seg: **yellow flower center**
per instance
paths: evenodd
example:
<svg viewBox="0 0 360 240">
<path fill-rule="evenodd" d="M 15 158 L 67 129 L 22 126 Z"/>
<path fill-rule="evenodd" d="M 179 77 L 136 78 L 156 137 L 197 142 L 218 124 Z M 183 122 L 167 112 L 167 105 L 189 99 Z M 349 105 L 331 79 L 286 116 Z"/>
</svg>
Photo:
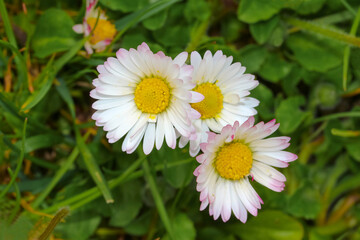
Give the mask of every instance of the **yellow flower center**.
<svg viewBox="0 0 360 240">
<path fill-rule="evenodd" d="M 213 118 L 214 117 L 221 112 L 221 111 L 223 107 L 223 96 L 220 89 L 216 84 L 208 83 L 204 83 L 195 87 L 193 90 L 204 95 L 204 100 L 198 103 L 192 103 L 191 106 L 201 114 L 201 119 Z"/>
<path fill-rule="evenodd" d="M 134 100 L 138 109 L 145 113 L 156 114 L 163 112 L 169 104 L 170 100 L 170 89 L 168 85 L 164 80 L 157 78 L 144 78 L 137 86 L 135 90 L 135 96 Z"/>
<path fill-rule="evenodd" d="M 251 169 L 253 160 L 252 157 L 252 153 L 248 146 L 240 142 L 234 142 L 228 143 L 221 147 L 217 154 L 214 164 L 216 169 L 220 176 L 226 179 L 233 180 L 237 180 L 241 179 L 249 174 Z"/>
<path fill-rule="evenodd" d="M 91 44 L 95 44 L 101 41 L 108 39 L 112 40 L 114 37 L 116 33 L 116 29 L 114 24 L 113 24 L 109 21 L 105 19 L 98 19 L 98 22 L 94 31 L 90 39 Z M 87 20 L 87 24 L 90 26 L 91 30 L 93 29 L 96 23 L 97 18 L 88 18 Z"/>
</svg>

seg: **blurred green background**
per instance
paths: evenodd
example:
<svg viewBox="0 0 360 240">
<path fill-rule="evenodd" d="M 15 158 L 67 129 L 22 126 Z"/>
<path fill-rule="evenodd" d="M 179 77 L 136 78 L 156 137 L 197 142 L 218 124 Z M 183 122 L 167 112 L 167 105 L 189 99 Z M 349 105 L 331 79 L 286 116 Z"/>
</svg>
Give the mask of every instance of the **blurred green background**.
<svg viewBox="0 0 360 240">
<path fill-rule="evenodd" d="M 360 48 L 360 38 L 356 37 L 360 19 L 359 0 L 160 0 L 100 0 L 99 4 L 117 28 L 118 34 L 109 50 L 88 56 L 84 52 L 82 35 L 75 34 L 71 27 L 76 23 L 81 23 L 85 12 L 85 1 L 63 0 L 54 1 L 42 0 L 0 0 L 1 17 L 0 26 L 0 240 L 45 239 L 68 239 L 74 240 L 93 239 L 170 239 L 153 200 L 151 185 L 155 185 L 164 204 L 174 234 L 178 240 L 204 239 L 209 240 L 261 239 L 294 240 L 360 239 Z M 140 154 L 127 155 L 121 151 L 121 141 L 111 145 L 107 143 L 104 132 L 93 124 L 89 92 L 92 88 L 91 81 L 97 76 L 96 65 L 101 64 L 119 48 L 133 48 L 145 41 L 154 52 L 161 50 L 173 57 L 182 51 L 198 51 L 202 54 L 208 49 L 212 51 L 221 50 L 247 67 L 247 73 L 255 74 L 261 84 L 250 95 L 260 100 L 257 121 L 268 121 L 274 118 L 282 124 L 276 135 L 287 135 L 292 138 L 289 150 L 299 155 L 299 159 L 282 171 L 287 176 L 286 189 L 280 194 L 254 183 L 255 189 L 265 202 L 257 217 L 251 217 L 244 225 L 233 217 L 229 222 L 215 221 L 208 215 L 208 209 L 200 213 L 199 193 L 195 190 L 196 182 L 192 173 L 198 163 L 188 155 L 188 148 L 172 150 L 164 146 L 147 157 L 148 167 L 141 168 L 144 157 Z M 68 214 L 64 221 L 59 219 Z"/>
</svg>

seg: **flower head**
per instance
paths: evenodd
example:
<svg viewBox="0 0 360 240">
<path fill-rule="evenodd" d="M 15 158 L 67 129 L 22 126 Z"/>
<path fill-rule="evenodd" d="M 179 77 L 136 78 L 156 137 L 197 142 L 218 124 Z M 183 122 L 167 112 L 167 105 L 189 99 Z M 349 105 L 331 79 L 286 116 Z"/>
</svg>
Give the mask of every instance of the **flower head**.
<svg viewBox="0 0 360 240">
<path fill-rule="evenodd" d="M 98 126 L 103 126 L 110 143 L 115 142 L 126 135 L 122 145 L 122 150 L 132 154 L 144 137 L 143 147 L 145 154 L 150 154 L 155 144 L 157 149 L 161 149 L 165 137 L 167 145 L 174 149 L 176 145 L 176 132 L 189 138 L 194 138 L 193 133 L 192 120 L 201 116 L 191 108 L 190 103 L 202 101 L 203 95 L 190 91 L 194 86 L 191 82 L 192 67 L 184 64 L 187 58 L 187 52 L 180 53 L 175 59 L 165 56 L 163 52 L 153 53 L 146 44 L 142 43 L 138 48 L 129 50 L 121 49 L 116 53 L 117 58 L 110 57 L 103 65 L 99 65 L 97 69 L 100 74 L 93 82 L 95 89 L 91 91 L 90 96 L 98 100 L 92 105 L 96 111 L 92 117 Z"/>
<path fill-rule="evenodd" d="M 195 51 L 191 53 L 191 64 L 194 68 L 193 77 L 193 81 L 196 86 L 193 90 L 205 96 L 204 100 L 198 103 L 193 103 L 191 106 L 201 114 L 201 118 L 193 122 L 197 133 L 197 138 L 190 141 L 190 155 L 195 156 L 200 150 L 200 143 L 206 142 L 207 138 L 206 132 L 210 130 L 219 133 L 224 126 L 228 124 L 233 124 L 236 120 L 241 124 L 247 120 L 249 116 L 254 116 L 257 112 L 254 108 L 260 104 L 258 100 L 247 96 L 251 93 L 249 91 L 253 89 L 258 85 L 258 81 L 256 81 L 254 75 L 248 74 L 244 74 L 245 68 L 238 62 L 232 63 L 234 58 L 225 56 L 221 51 L 217 51 L 213 56 L 210 51 L 206 51 L 203 60 L 199 53 Z M 180 141 L 180 147 L 184 146 L 188 143 L 189 139 L 183 136 Z"/>
<path fill-rule="evenodd" d="M 90 35 L 91 32 L 90 40 L 85 43 L 85 48 L 88 54 L 92 54 L 94 49 L 99 52 L 104 50 L 106 46 L 110 44 L 116 33 L 116 29 L 114 24 L 107 20 L 107 16 L 105 14 L 100 8 L 96 8 L 97 0 L 86 0 L 86 11 L 84 19 L 82 24 L 74 25 L 73 30 L 77 33 L 82 34 L 86 37 Z"/>
<path fill-rule="evenodd" d="M 290 162 L 297 159 L 297 155 L 283 150 L 289 146 L 290 137 L 275 137 L 264 139 L 278 129 L 279 125 L 273 120 L 265 124 L 261 122 L 254 126 L 254 118 L 251 117 L 241 125 L 237 121 L 233 126 L 228 125 L 223 128 L 220 134 L 209 132 L 208 143 L 201 143 L 201 149 L 204 153 L 198 156 L 197 160 L 200 164 L 193 173 L 197 178 L 197 191 L 201 192 L 200 197 L 201 205 L 200 210 L 204 210 L 209 204 L 209 212 L 215 220 L 220 216 L 225 223 L 230 217 L 232 212 L 241 221 L 245 223 L 247 219 L 247 211 L 256 216 L 257 210 L 261 208 L 262 200 L 250 184 L 249 177 L 263 185 L 275 191 L 280 192 L 284 189 L 286 179 L 284 175 L 271 166 L 283 168 L 288 166 Z"/>
</svg>

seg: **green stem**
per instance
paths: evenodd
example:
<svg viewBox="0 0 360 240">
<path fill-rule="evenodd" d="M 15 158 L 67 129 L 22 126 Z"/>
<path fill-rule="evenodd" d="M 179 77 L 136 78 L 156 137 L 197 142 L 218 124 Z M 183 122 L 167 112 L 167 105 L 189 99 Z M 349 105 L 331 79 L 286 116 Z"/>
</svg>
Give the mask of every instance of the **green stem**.
<svg viewBox="0 0 360 240">
<path fill-rule="evenodd" d="M 175 236 L 173 232 L 171 223 L 166 210 L 165 206 L 158 190 L 156 182 L 150 170 L 149 163 L 145 160 L 143 164 L 143 168 L 145 176 L 146 179 L 149 185 L 154 201 L 159 213 L 161 219 L 165 227 L 165 228 L 168 233 L 171 239 L 175 240 Z"/>
<path fill-rule="evenodd" d="M 349 12 L 353 14 L 355 16 L 356 16 L 356 12 L 355 11 L 349 4 L 346 0 L 341 0 L 341 2 Z"/>
<path fill-rule="evenodd" d="M 313 124 L 324 121 L 334 119 L 345 117 L 360 117 L 360 112 L 343 112 L 339 113 L 331 114 L 329 115 L 317 118 L 312 121 L 312 125 Z"/>
<path fill-rule="evenodd" d="M 360 38 L 355 37 L 348 34 L 339 32 L 328 28 L 323 27 L 314 22 L 301 20 L 296 18 L 295 18 L 290 17 L 285 19 L 288 23 L 295 26 L 300 28 L 301 29 L 309 31 L 315 33 L 320 34 L 327 37 L 338 40 L 344 43 L 352 45 L 358 47 L 360 47 Z"/>
<path fill-rule="evenodd" d="M 27 121 L 28 121 L 26 117 L 25 119 L 22 133 L 22 144 L 21 151 L 17 164 L 14 174 L 12 176 L 10 181 L 5 188 L 0 194 L 0 199 L 5 196 L 5 195 L 8 191 L 12 185 L 15 181 L 20 170 L 24 159 L 25 145 L 25 140 Z"/>
<path fill-rule="evenodd" d="M 210 22 L 210 16 L 209 18 L 202 22 L 199 26 L 194 29 L 192 35 L 191 40 L 186 49 L 185 50 L 185 51 L 191 53 L 189 52 L 195 51 L 201 40 L 205 34 L 209 26 Z"/>
<path fill-rule="evenodd" d="M 58 212 L 50 222 L 48 226 L 46 228 L 44 232 L 40 235 L 39 240 L 47 240 L 49 236 L 50 236 L 54 229 L 61 220 L 68 215 L 70 211 L 69 210 L 68 208 L 63 208 Z"/>
</svg>

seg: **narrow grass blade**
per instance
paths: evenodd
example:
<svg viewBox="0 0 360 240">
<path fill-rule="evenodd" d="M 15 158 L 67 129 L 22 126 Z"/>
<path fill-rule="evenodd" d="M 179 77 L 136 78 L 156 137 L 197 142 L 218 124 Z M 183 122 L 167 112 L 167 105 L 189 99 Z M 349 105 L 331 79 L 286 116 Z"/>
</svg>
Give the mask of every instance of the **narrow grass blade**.
<svg viewBox="0 0 360 240">
<path fill-rule="evenodd" d="M 319 34 L 344 43 L 358 47 L 360 47 L 360 38 L 355 37 L 345 33 L 320 25 L 318 23 L 310 21 L 306 21 L 295 18 L 290 17 L 285 19 L 288 23 L 297 27 L 301 29 L 306 30 L 313 33 Z"/>
<path fill-rule="evenodd" d="M 56 89 L 62 98 L 66 103 L 68 107 L 73 120 L 76 118 L 75 113 L 75 107 L 74 102 L 72 98 L 69 90 L 67 86 L 65 81 L 61 78 L 58 79 L 59 84 L 57 86 L 56 84 Z"/>
<path fill-rule="evenodd" d="M 70 205 L 70 206 L 71 211 L 90 202 L 101 196 L 101 193 L 97 187 L 94 187 L 81 193 L 71 198 L 65 200 L 52 206 L 51 207 L 44 210 L 43 212 L 50 213 L 55 211 L 59 208 L 63 206 L 65 206 Z M 129 179 L 129 178 L 135 174 L 136 176 L 137 178 L 142 176 L 142 174 L 136 174 L 133 172 L 141 165 L 145 158 L 145 156 L 144 156 L 140 158 L 139 158 L 118 177 L 109 181 L 108 182 L 109 188 L 112 189 Z M 71 206 L 72 203 L 76 203 L 72 205 Z"/>
<path fill-rule="evenodd" d="M 175 240 L 175 236 L 173 232 L 171 223 L 169 218 L 165 207 L 163 201 L 157 188 L 157 185 L 153 176 L 150 170 L 149 163 L 145 160 L 143 164 L 143 168 L 145 176 L 146 179 L 149 185 L 154 201 L 159 213 L 161 219 L 165 227 L 165 228 L 169 235 L 171 239 Z"/>
<path fill-rule="evenodd" d="M 341 118 L 344 117 L 360 117 L 360 112 L 355 112 L 355 111 L 353 112 L 344 112 L 332 114 L 325 116 L 317 118 L 315 118 L 312 122 L 313 124 L 324 121 L 328 120 Z"/>
<path fill-rule="evenodd" d="M 350 55 L 350 46 L 346 46 L 345 51 L 344 49 L 343 67 L 343 88 L 345 92 L 347 89 L 348 72 Z M 359 25 L 360 19 L 360 8 L 359 8 L 351 28 L 350 33 L 351 36 L 355 36 Z"/>
<path fill-rule="evenodd" d="M 15 171 L 10 181 L 0 194 L 0 199 L 5 196 L 5 195 L 14 183 L 18 174 L 19 174 L 24 158 L 25 148 L 26 131 L 27 123 L 27 117 L 24 122 L 22 133 L 22 142 L 21 153 L 19 157 Z"/>
<path fill-rule="evenodd" d="M 76 140 L 77 144 L 86 166 L 91 176 L 100 190 L 107 203 L 113 203 L 114 201 L 107 183 L 103 175 L 92 154 L 89 149 L 88 149 L 82 136 L 81 135 L 79 130 L 77 126 L 75 126 Z"/>
<path fill-rule="evenodd" d="M 21 197 L 19 188 L 16 182 L 13 183 L 16 195 L 16 202 L 14 207 L 11 211 L 11 213 L 8 219 L 8 223 L 11 224 L 13 221 L 16 215 L 20 209 L 20 205 Z M 9 169 L 8 167 L 8 171 L 11 178 L 15 177 L 14 176 L 14 174 L 10 167 Z"/>
</svg>

